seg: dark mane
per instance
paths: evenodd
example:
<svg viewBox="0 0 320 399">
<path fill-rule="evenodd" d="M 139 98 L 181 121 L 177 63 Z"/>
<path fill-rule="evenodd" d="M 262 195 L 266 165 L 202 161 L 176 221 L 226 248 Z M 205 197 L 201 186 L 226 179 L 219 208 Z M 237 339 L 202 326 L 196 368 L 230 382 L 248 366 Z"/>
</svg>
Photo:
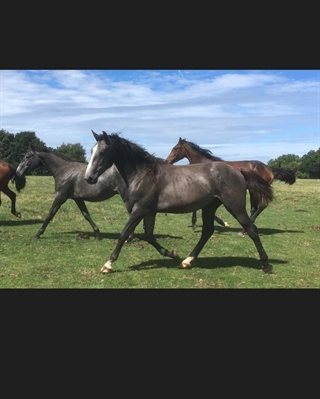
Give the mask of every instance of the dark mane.
<svg viewBox="0 0 320 399">
<path fill-rule="evenodd" d="M 223 159 L 218 157 L 214 156 L 210 150 L 202 148 L 198 145 L 192 142 L 185 140 L 187 139 L 182 139 L 182 143 L 183 142 L 187 144 L 194 150 L 206 158 L 215 161 L 223 161 Z"/>
<path fill-rule="evenodd" d="M 70 162 L 74 162 L 85 163 L 81 161 L 80 160 L 69 157 L 60 153 L 55 150 L 52 150 L 46 147 L 34 147 L 34 150 L 39 152 L 52 153 L 58 157 L 66 161 Z"/>
<path fill-rule="evenodd" d="M 114 148 L 115 164 L 122 165 L 124 159 L 129 162 L 132 168 L 137 171 L 145 171 L 153 176 L 157 175 L 158 169 L 159 166 L 165 164 L 165 161 L 161 158 L 157 157 L 153 154 L 151 154 L 144 148 L 142 146 L 122 137 L 117 133 L 112 133 L 107 135 Z M 103 135 L 101 135 L 101 136 L 103 140 Z"/>
</svg>

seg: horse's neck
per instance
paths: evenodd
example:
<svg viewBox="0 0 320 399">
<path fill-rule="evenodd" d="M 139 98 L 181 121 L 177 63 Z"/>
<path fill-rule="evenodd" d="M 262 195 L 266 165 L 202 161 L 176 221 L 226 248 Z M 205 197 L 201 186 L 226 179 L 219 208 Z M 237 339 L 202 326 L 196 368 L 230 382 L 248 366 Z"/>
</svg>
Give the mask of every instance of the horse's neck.
<svg viewBox="0 0 320 399">
<path fill-rule="evenodd" d="M 188 146 L 185 146 L 186 157 L 189 161 L 190 164 L 201 163 L 209 162 L 224 161 L 220 158 L 215 156 L 208 152 L 207 154 L 203 154 L 195 149 L 192 148 Z"/>
<path fill-rule="evenodd" d="M 125 162 L 123 163 L 116 163 L 115 165 L 122 180 L 122 186 L 121 186 L 126 196 L 128 188 L 132 182 L 136 179 L 137 175 L 138 172 L 127 163 Z"/>
<path fill-rule="evenodd" d="M 44 153 L 40 155 L 39 156 L 39 160 L 40 158 L 41 162 L 50 173 L 54 176 L 61 170 L 61 166 L 65 165 L 69 163 L 68 161 L 64 160 L 53 153 Z"/>
<path fill-rule="evenodd" d="M 186 149 L 186 157 L 188 160 L 190 164 L 201 163 L 207 162 L 211 162 L 212 160 L 206 157 L 198 152 L 191 150 L 193 149 L 187 148 Z"/>
<path fill-rule="evenodd" d="M 116 191 L 122 196 L 124 196 L 126 191 L 127 191 L 127 186 L 124 180 L 117 167 L 114 164 L 104 172 L 99 178 L 97 183 L 95 184 L 101 184 L 105 186 L 113 186 L 115 191 Z"/>
</svg>

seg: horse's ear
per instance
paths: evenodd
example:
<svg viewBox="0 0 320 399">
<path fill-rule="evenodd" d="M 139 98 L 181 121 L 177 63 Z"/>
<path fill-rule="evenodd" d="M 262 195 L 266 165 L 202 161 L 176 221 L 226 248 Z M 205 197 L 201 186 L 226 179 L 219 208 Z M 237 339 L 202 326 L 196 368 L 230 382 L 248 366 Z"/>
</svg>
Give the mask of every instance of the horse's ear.
<svg viewBox="0 0 320 399">
<path fill-rule="evenodd" d="M 179 142 L 180 144 L 183 140 L 180 136 L 179 138 Z"/>
<path fill-rule="evenodd" d="M 104 130 L 103 133 L 103 137 L 106 144 L 110 145 L 110 139 L 108 135 Z"/>
<path fill-rule="evenodd" d="M 36 150 L 33 144 L 31 143 L 30 145 L 32 153 L 33 151 L 33 154 Z"/>
<path fill-rule="evenodd" d="M 93 131 L 94 130 L 91 130 L 94 137 L 95 137 L 96 141 L 100 141 L 101 140 L 101 136 Z"/>
</svg>

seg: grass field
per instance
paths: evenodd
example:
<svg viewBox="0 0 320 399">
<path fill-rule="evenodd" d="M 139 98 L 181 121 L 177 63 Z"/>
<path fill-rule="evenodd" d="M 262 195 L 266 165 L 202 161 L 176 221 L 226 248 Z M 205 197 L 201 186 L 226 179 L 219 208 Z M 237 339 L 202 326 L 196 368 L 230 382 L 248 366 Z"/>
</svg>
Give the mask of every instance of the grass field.
<svg viewBox="0 0 320 399">
<path fill-rule="evenodd" d="M 298 180 L 292 187 L 280 182 L 274 182 L 275 199 L 258 218 L 256 223 L 264 247 L 274 268 L 274 273 L 269 275 L 262 272 L 260 260 L 254 244 L 249 237 L 242 238 L 237 234 L 240 229 L 238 222 L 221 206 L 216 214 L 231 224 L 229 230 L 219 226 L 189 270 L 178 269 L 176 261 L 161 256 L 153 247 L 143 240 L 143 229 L 141 224 L 136 230 L 137 241 L 125 244 L 118 259 L 113 266 L 113 273 L 105 275 L 99 271 L 114 248 L 117 239 L 128 217 L 120 196 L 116 196 L 104 202 L 87 204 L 91 217 L 100 228 L 102 240 L 94 240 L 93 232 L 72 200 L 68 200 L 60 209 L 39 240 L 34 237 L 48 213 L 54 197 L 54 181 L 52 177 L 27 176 L 27 185 L 17 196 L 16 208 L 22 215 L 21 220 L 10 214 L 10 200 L 2 193 L 2 204 L 0 208 L 0 288 L 320 288 L 320 180 Z M 198 228 L 193 232 L 191 228 L 191 214 L 175 215 L 158 214 L 154 233 L 160 244 L 170 250 L 175 249 L 182 258 L 186 257 L 196 244 L 201 231 L 201 215 L 198 211 Z"/>
</svg>

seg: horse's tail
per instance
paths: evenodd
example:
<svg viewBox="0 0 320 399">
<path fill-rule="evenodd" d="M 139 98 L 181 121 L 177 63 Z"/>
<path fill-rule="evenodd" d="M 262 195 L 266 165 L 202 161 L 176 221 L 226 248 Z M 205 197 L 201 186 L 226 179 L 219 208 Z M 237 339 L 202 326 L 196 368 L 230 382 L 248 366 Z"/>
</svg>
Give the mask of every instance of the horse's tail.
<svg viewBox="0 0 320 399">
<path fill-rule="evenodd" d="M 273 167 L 271 168 L 274 175 L 274 179 L 282 181 L 290 185 L 294 184 L 296 180 L 295 174 L 295 170 L 290 168 Z"/>
<path fill-rule="evenodd" d="M 26 184 L 26 179 L 25 175 L 19 176 L 16 174 L 16 170 L 17 168 L 15 165 L 11 164 L 9 164 L 10 170 L 11 175 L 10 173 L 11 182 L 14 183 L 16 188 L 18 192 L 24 188 Z"/>
<path fill-rule="evenodd" d="M 251 198 L 257 206 L 262 207 L 266 207 L 274 198 L 273 190 L 272 186 L 256 173 L 252 171 L 246 171 L 240 169 L 240 171 L 244 177 L 246 181 L 247 185 L 247 189 L 249 190 Z"/>
</svg>

